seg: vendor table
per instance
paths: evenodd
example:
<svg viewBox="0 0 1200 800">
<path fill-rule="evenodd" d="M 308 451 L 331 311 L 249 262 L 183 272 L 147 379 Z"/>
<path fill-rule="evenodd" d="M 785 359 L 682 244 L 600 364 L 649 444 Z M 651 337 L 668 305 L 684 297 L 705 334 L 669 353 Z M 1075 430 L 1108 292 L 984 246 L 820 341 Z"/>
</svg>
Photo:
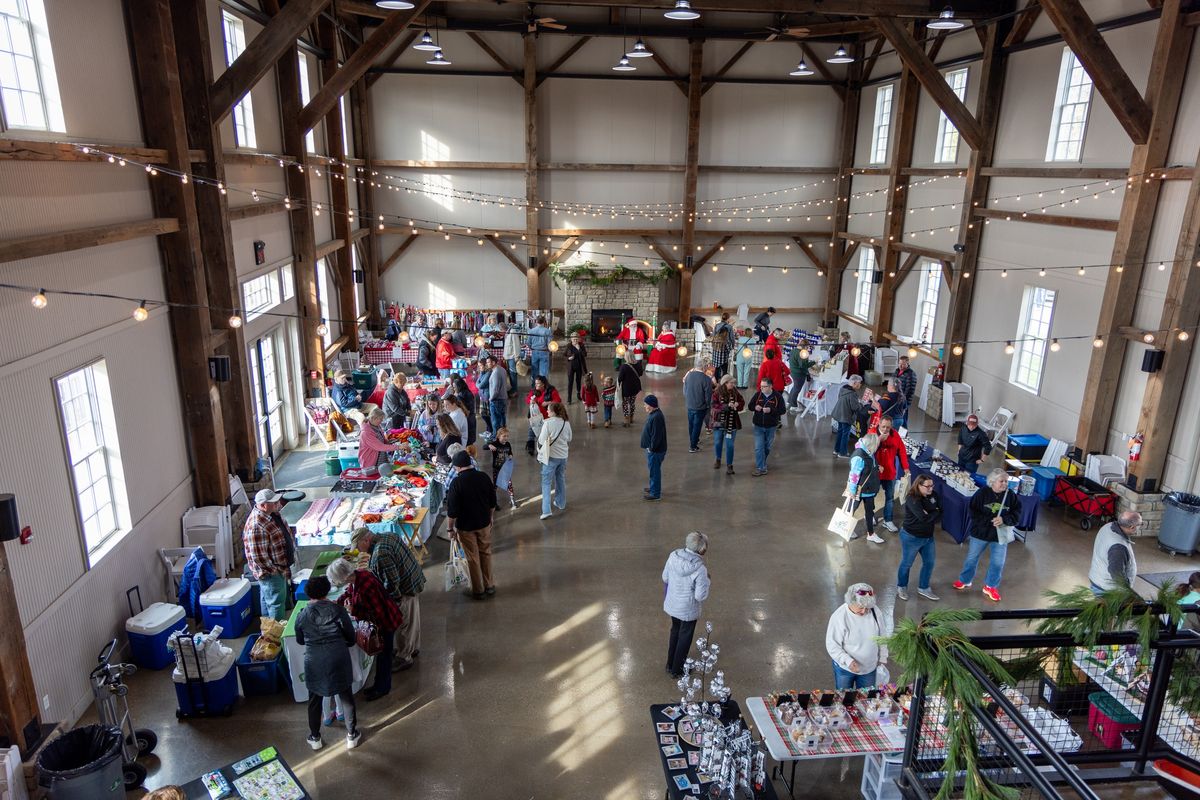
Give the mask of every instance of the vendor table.
<svg viewBox="0 0 1200 800">
<path fill-rule="evenodd" d="M 665 713 L 668 709 L 676 709 L 676 704 L 660 704 L 650 706 L 650 715 L 658 753 L 666 782 L 665 800 L 683 800 L 698 797 L 689 789 L 682 789 L 675 783 L 675 776 L 686 776 L 692 786 L 700 785 L 697 780 L 698 768 L 696 764 L 691 763 L 692 759 L 699 759 L 700 748 L 687 743 L 678 734 L 677 724 L 681 716 L 672 717 Z M 731 699 L 722 704 L 722 723 L 729 724 L 741 717 L 740 707 L 735 700 Z M 670 746 L 661 744 L 660 735 L 672 735 L 681 752 L 675 755 L 668 756 L 662 747 Z M 767 780 L 762 791 L 755 795 L 756 800 L 774 800 L 778 797 L 771 782 Z M 666 734 L 657 729 L 658 723 L 674 725 L 672 734 Z M 682 761 L 686 766 L 681 768 L 672 769 L 670 762 Z"/>
<path fill-rule="evenodd" d="M 221 767 L 185 784 L 181 787 L 188 800 L 209 800 L 214 797 L 249 800 L 307 800 L 311 797 L 274 746 L 269 747 L 236 762 Z M 219 794 L 214 790 L 211 794 L 205 781 L 215 774 L 219 774 L 229 786 L 231 793 Z"/>
<path fill-rule="evenodd" d="M 961 544 L 967 536 L 969 528 L 969 511 L 970 495 L 964 495 L 956 489 L 948 485 L 944 479 L 937 475 L 932 475 L 935 486 L 935 491 L 942 505 L 943 513 L 941 522 L 942 528 L 954 538 L 956 542 Z M 1038 521 L 1040 498 L 1036 495 L 1016 495 L 1019 508 L 1019 515 L 1016 529 L 1027 532 L 1035 529 Z"/>
<path fill-rule="evenodd" d="M 410 401 L 416 410 L 418 400 L 431 392 L 419 382 L 410 382 L 406 385 L 405 390 L 409 397 Z M 478 396 L 478 388 L 474 376 L 468 374 L 465 378 L 469 389 L 474 395 Z M 444 390 L 444 386 L 437 388 L 437 394 L 440 396 Z"/>
<path fill-rule="evenodd" d="M 362 497 L 352 498 L 330 498 L 313 501 L 311 505 L 295 523 L 298 545 L 304 546 L 336 544 L 342 546 L 348 546 L 354 529 L 354 522 L 364 501 Z M 432 535 L 433 515 L 428 514 L 428 509 L 440 507 L 443 494 L 442 488 L 432 479 L 425 491 L 414 500 L 415 512 L 412 520 L 406 521 L 399 517 L 386 522 L 367 524 L 375 532 L 391 532 L 403 535 L 407 541 L 415 533 L 422 544 Z"/>
<path fill-rule="evenodd" d="M 773 713 L 768 709 L 765 697 L 749 697 L 746 702 L 747 709 L 771 757 L 779 763 L 777 767 L 778 775 L 794 797 L 796 763 L 803 760 L 810 760 L 851 757 L 864 757 L 903 751 L 906 733 L 897 725 L 873 722 L 857 717 L 849 728 L 833 732 L 832 742 L 815 751 L 802 750 L 790 741 Z M 792 762 L 790 779 L 784 776 L 782 766 L 783 762 Z"/>
<path fill-rule="evenodd" d="M 419 349 L 419 345 L 410 341 L 406 343 L 392 343 L 364 346 L 359 356 L 361 363 L 376 365 L 381 365 L 393 363 L 416 364 Z M 478 358 L 479 348 L 470 347 L 465 350 L 465 355 L 474 360 Z M 503 346 L 485 348 L 499 359 L 503 357 Z"/>
</svg>

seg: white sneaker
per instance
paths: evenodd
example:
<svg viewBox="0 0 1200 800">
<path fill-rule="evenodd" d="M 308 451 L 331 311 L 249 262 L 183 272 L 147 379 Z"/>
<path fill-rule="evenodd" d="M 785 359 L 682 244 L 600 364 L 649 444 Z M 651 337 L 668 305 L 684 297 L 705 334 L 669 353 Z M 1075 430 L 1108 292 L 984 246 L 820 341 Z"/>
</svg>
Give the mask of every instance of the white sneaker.
<svg viewBox="0 0 1200 800">
<path fill-rule="evenodd" d="M 884 544 L 885 540 L 876 534 L 872 532 L 867 538 L 868 541 L 877 544 Z"/>
<path fill-rule="evenodd" d="M 307 742 L 311 749 L 315 751 L 320 750 L 323 746 L 323 741 L 321 737 L 314 737 L 310 736 L 307 738 Z"/>
<path fill-rule="evenodd" d="M 931 591 L 931 589 L 926 589 L 918 588 L 918 594 L 932 601 L 939 601 L 940 597 Z"/>
<path fill-rule="evenodd" d="M 909 596 L 906 588 L 898 587 L 896 593 L 898 598 L 905 601 L 909 600 Z"/>
<path fill-rule="evenodd" d="M 347 750 L 351 750 L 356 748 L 361 740 L 361 731 L 356 730 L 353 734 L 347 734 L 346 743 Z"/>
<path fill-rule="evenodd" d="M 540 520 L 544 520 L 548 519 L 552 517 L 551 513 L 540 514 Z"/>
<path fill-rule="evenodd" d="M 881 524 L 891 532 L 897 532 L 897 528 L 893 522 L 884 520 Z"/>
</svg>

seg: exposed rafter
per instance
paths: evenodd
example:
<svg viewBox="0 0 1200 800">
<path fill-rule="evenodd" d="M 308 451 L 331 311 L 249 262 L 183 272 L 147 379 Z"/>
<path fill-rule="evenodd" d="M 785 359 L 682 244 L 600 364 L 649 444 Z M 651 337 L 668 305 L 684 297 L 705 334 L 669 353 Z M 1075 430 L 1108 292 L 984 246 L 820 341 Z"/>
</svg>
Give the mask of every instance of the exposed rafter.
<svg viewBox="0 0 1200 800">
<path fill-rule="evenodd" d="M 1012 28 L 1002 45 L 1006 48 L 1023 43 L 1037 20 L 1041 12 L 1041 6 L 1039 0 L 1026 0 L 1025 6 L 1016 18 Z"/>
<path fill-rule="evenodd" d="M 480 34 L 473 32 L 468 32 L 468 37 L 473 41 L 499 66 L 512 77 L 514 81 L 523 86 L 523 79 L 517 75 L 515 68 L 506 61 Z"/>
<path fill-rule="evenodd" d="M 708 92 L 715 84 L 718 79 L 727 73 L 753 46 L 757 42 L 748 41 L 739 48 L 714 75 L 712 80 L 705 81 L 701 93 L 702 95 Z"/>
<path fill-rule="evenodd" d="M 590 36 L 581 36 L 575 40 L 561 56 L 553 62 L 537 80 L 537 85 L 540 86 L 543 81 L 552 74 L 556 72 L 589 41 L 593 38 Z"/>
</svg>

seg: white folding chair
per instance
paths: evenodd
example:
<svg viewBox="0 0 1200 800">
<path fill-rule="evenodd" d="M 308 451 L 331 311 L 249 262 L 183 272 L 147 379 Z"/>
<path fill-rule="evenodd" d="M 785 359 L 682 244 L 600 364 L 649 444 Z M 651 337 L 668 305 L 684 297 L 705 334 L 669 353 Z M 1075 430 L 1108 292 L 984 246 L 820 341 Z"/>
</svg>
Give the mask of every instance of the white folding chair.
<svg viewBox="0 0 1200 800">
<path fill-rule="evenodd" d="M 1005 407 L 999 407 L 989 420 L 980 422 L 980 426 L 989 436 L 993 447 L 1007 446 L 1007 439 L 1016 413 Z"/>
<path fill-rule="evenodd" d="M 818 389 L 809 388 L 802 392 L 800 399 L 802 409 L 801 413 L 797 416 L 797 426 L 802 418 L 812 416 L 817 423 L 824 416 L 823 409 L 823 402 L 826 392 L 826 388 L 822 387 Z"/>
</svg>

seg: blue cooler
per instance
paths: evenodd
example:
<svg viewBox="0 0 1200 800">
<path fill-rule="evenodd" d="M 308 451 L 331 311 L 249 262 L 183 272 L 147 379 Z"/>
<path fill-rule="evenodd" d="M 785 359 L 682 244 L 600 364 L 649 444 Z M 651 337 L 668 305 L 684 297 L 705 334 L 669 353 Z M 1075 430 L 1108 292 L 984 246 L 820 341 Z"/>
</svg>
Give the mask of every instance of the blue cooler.
<svg viewBox="0 0 1200 800">
<path fill-rule="evenodd" d="M 177 696 L 178 708 L 177 717 L 225 715 L 231 714 L 238 695 L 238 671 L 234 668 L 236 659 L 231 654 L 227 660 L 218 659 L 202 676 L 203 680 L 186 681 L 178 668 L 173 671 L 172 676 Z"/>
<path fill-rule="evenodd" d="M 1064 474 L 1060 469 L 1052 467 L 1034 466 L 1031 471 L 1035 481 L 1035 493 L 1044 501 L 1048 501 L 1053 497 L 1056 478 Z"/>
<path fill-rule="evenodd" d="M 173 603 L 157 602 L 146 608 L 135 616 L 127 620 L 125 628 L 129 639 L 132 660 L 140 667 L 147 669 L 160 670 L 174 663 L 174 655 L 166 648 L 167 640 L 175 631 L 187 631 L 188 627 L 183 607 Z"/>
<path fill-rule="evenodd" d="M 256 661 L 251 658 L 251 651 L 261 634 L 254 634 L 249 637 L 236 663 L 243 693 L 245 697 L 276 694 L 282 686 L 282 669 L 280 661 L 282 656 L 282 646 L 274 659 L 267 661 Z"/>
<path fill-rule="evenodd" d="M 250 582 L 243 578 L 218 579 L 200 598 L 203 625 L 206 630 L 211 630 L 218 625 L 223 628 L 222 638 L 238 638 L 242 636 L 249 624 L 251 615 L 251 603 Z"/>
</svg>

